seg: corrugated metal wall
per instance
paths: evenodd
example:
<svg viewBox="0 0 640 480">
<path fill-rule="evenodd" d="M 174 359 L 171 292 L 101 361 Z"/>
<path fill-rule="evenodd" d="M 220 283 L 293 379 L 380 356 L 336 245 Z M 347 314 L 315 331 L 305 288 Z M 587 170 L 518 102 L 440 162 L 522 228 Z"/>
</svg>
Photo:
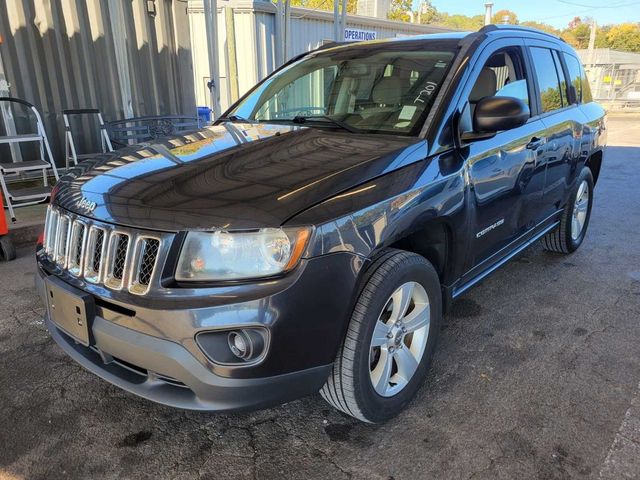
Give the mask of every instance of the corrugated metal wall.
<svg viewBox="0 0 640 480">
<path fill-rule="evenodd" d="M 293 56 L 318 47 L 322 44 L 323 40 L 333 40 L 333 14 L 329 12 L 308 10 L 301 8 L 293 8 L 291 15 L 291 55 Z M 423 25 L 392 21 L 369 17 L 347 15 L 346 22 L 347 28 L 351 28 L 376 32 L 378 39 L 409 35 L 444 32 L 450 29 L 428 25 Z"/>
<path fill-rule="evenodd" d="M 272 3 L 264 1 L 230 0 L 223 5 L 232 9 L 235 31 L 238 91 L 241 95 L 275 69 L 275 22 L 276 8 Z M 329 12 L 297 8 L 291 8 L 290 57 L 318 47 L 325 40 L 333 40 L 333 14 Z M 368 17 L 348 15 L 346 19 L 347 28 L 375 31 L 378 38 L 383 38 L 449 31 L 441 27 L 404 23 Z M 222 111 L 226 109 L 235 98 L 231 95 L 229 81 L 224 65 L 229 65 L 225 58 L 228 53 L 224 16 L 221 7 L 218 16 L 218 27 L 221 80 L 220 92 Z M 196 43 L 192 41 L 196 85 L 209 76 L 209 67 L 205 42 Z M 192 38 L 205 38 L 205 27 L 202 0 L 189 0 L 189 9 Z M 196 98 L 199 105 L 209 105 L 208 89 L 197 87 Z M 222 2 L 218 2 L 219 8 Z"/>
<path fill-rule="evenodd" d="M 191 43 L 186 0 L 155 0 L 155 15 L 148 13 L 146 0 L 0 0 L 6 6 L 0 6 L 0 33 L 4 40 L 0 47 L 0 57 L 11 95 L 31 102 L 40 110 L 58 164 L 63 162 L 64 143 L 61 110 L 68 108 L 99 108 L 107 121 L 143 115 L 174 114 L 195 115 L 195 99 L 192 68 Z M 17 115 L 18 128 L 26 128 L 24 116 Z"/>
</svg>

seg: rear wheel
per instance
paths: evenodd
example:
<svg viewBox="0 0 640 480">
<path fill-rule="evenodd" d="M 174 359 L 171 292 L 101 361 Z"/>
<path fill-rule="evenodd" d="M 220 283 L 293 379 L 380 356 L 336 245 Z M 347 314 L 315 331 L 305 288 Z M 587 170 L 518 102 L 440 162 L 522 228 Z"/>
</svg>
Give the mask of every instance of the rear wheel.
<svg viewBox="0 0 640 480">
<path fill-rule="evenodd" d="M 356 305 L 343 343 L 339 351 L 331 374 L 321 391 L 323 398 L 339 410 L 361 420 L 374 423 L 384 421 L 398 414 L 411 400 L 423 382 L 431 362 L 442 312 L 439 278 L 435 270 L 427 260 L 416 254 L 395 250 L 391 250 L 376 261 L 369 270 L 369 276 Z"/>
<path fill-rule="evenodd" d="M 542 242 L 545 249 L 549 251 L 566 254 L 574 252 L 582 243 L 585 237 L 590 218 L 593 200 L 593 177 L 589 167 L 584 167 L 581 172 L 563 213 L 558 227 L 544 236 Z"/>
</svg>

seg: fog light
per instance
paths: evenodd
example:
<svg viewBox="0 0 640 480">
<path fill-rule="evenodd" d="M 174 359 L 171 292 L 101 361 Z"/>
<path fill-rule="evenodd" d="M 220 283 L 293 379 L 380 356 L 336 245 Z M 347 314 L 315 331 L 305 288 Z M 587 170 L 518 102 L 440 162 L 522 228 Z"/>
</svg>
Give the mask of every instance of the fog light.
<svg viewBox="0 0 640 480">
<path fill-rule="evenodd" d="M 201 332 L 196 335 L 196 340 L 199 346 L 209 359 L 218 364 L 227 365 L 249 365 L 260 361 L 265 357 L 268 347 L 268 331 L 262 327 L 250 327 L 246 328 L 236 328 L 232 330 L 227 330 L 207 331 Z"/>
<path fill-rule="evenodd" d="M 229 347 L 234 355 L 244 360 L 251 358 L 253 349 L 253 345 L 251 339 L 245 331 L 231 331 L 228 335 L 228 341 Z"/>
</svg>

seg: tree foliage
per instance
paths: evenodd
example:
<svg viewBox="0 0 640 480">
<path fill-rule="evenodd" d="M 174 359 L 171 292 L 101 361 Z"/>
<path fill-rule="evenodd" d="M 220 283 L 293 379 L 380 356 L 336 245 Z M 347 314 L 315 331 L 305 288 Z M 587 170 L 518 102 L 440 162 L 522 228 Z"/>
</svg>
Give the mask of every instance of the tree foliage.
<svg viewBox="0 0 640 480">
<path fill-rule="evenodd" d="M 419 21 L 424 24 L 433 24 L 463 31 L 476 31 L 484 25 L 484 15 L 480 14 L 471 16 L 441 12 L 432 5 L 430 0 L 426 0 L 418 5 L 417 9 L 413 10 L 413 0 L 391 0 L 388 16 L 392 20 L 408 22 L 412 19 L 409 12 L 413 12 L 414 21 Z M 520 21 L 516 13 L 510 10 L 504 9 L 496 11 L 492 18 L 493 23 L 499 24 L 504 23 L 504 16 L 509 17 L 509 23 L 536 28 L 561 37 L 575 48 L 588 49 L 591 25 L 594 19 L 587 17 L 574 17 L 564 29 L 558 29 L 548 24 L 535 21 Z M 595 44 L 596 48 L 610 48 L 623 51 L 640 52 L 640 23 L 620 23 L 622 24 L 598 26 L 596 32 Z M 333 10 L 334 0 L 290 0 L 292 6 L 296 6 L 329 11 Z M 357 0 L 347 0 L 347 12 L 352 15 L 357 13 Z"/>
<path fill-rule="evenodd" d="M 457 14 L 453 15 L 446 13 L 439 13 L 432 23 L 452 28 L 457 30 L 468 31 L 475 31 L 482 27 L 484 23 L 484 15 L 469 16 Z"/>
<path fill-rule="evenodd" d="M 515 12 L 505 9 L 496 11 L 492 18 L 492 23 L 497 24 L 502 24 L 506 23 L 511 24 L 515 25 L 519 23 L 517 14 Z"/>
<path fill-rule="evenodd" d="M 411 18 L 408 12 L 412 11 L 412 0 L 391 0 L 388 15 L 388 19 L 401 21 L 408 22 Z"/>
<path fill-rule="evenodd" d="M 308 8 L 312 9 L 319 10 L 333 11 L 334 7 L 334 0 L 290 0 L 291 6 Z M 357 12 L 357 0 L 347 0 L 347 13 L 355 15 Z"/>
<path fill-rule="evenodd" d="M 640 52 L 640 24 L 634 23 L 624 23 L 611 26 L 606 33 L 606 39 L 609 47 L 613 49 L 634 52 Z"/>
</svg>

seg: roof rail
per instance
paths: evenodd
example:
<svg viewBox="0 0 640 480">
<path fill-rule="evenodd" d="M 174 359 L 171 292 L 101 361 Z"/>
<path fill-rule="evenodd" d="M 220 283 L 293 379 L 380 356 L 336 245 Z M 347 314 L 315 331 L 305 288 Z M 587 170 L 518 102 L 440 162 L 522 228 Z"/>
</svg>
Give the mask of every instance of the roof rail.
<svg viewBox="0 0 640 480">
<path fill-rule="evenodd" d="M 551 37 L 562 42 L 567 43 L 564 39 L 545 31 L 536 28 L 517 25 L 504 24 L 498 25 L 494 24 L 490 24 L 484 26 L 478 30 L 478 32 L 487 33 L 494 31 L 505 30 L 511 30 L 522 31 L 540 34 Z"/>
</svg>

